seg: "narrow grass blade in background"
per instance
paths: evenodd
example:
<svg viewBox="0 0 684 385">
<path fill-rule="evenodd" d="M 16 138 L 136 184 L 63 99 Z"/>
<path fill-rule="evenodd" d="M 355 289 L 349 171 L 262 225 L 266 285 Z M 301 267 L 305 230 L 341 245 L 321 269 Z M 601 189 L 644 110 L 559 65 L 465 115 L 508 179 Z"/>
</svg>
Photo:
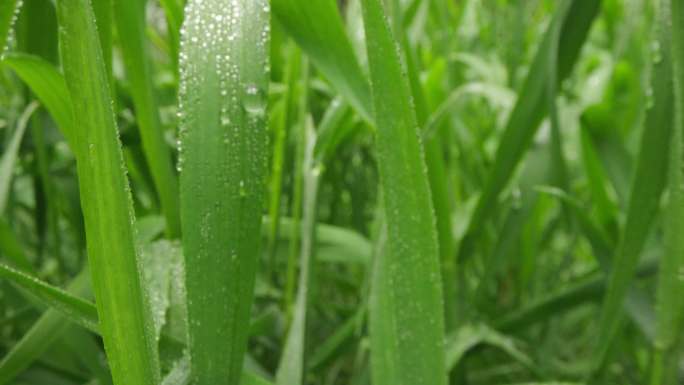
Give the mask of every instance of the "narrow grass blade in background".
<svg viewBox="0 0 684 385">
<path fill-rule="evenodd" d="M 49 309 L 42 315 L 4 357 L 0 363 L 0 385 L 12 383 L 16 376 L 35 361 L 52 343 L 64 333 L 69 326 L 60 312 L 54 309 Z M 71 282 L 67 288 L 68 292 L 75 295 L 83 295 L 88 290 L 89 286 L 88 271 L 84 270 Z"/>
<path fill-rule="evenodd" d="M 62 76 L 54 65 L 41 58 L 36 56 L 17 53 L 6 54 L 4 61 L 0 62 L 12 69 L 29 87 L 49 112 L 61 130 L 63 135 L 74 149 L 75 144 L 72 124 L 73 114 L 70 97 L 64 77 Z"/>
<path fill-rule="evenodd" d="M 673 103 L 672 68 L 670 49 L 669 7 L 661 6 L 658 15 L 657 30 L 655 35 L 656 41 L 653 48 L 653 66 L 650 86 L 653 92 L 653 101 L 649 103 L 646 113 L 635 172 L 632 181 L 626 221 L 614 259 L 607 292 L 602 308 L 599 336 L 595 350 L 594 365 L 594 372 L 598 371 L 605 363 L 607 353 L 617 335 L 623 315 L 622 308 L 628 289 L 632 282 L 641 253 L 659 209 L 661 195 L 666 183 L 668 163 L 668 146 L 672 138 L 673 115 L 674 109 Z"/>
<path fill-rule="evenodd" d="M 371 101 L 368 83 L 362 71 L 345 31 L 341 17 L 334 1 L 324 0 L 309 1 L 305 0 L 272 0 L 274 15 L 302 49 L 311 59 L 313 63 L 318 69 L 352 105 L 364 119 L 371 121 Z"/>
<path fill-rule="evenodd" d="M 17 121 L 17 126 L 6 149 L 4 151 L 0 160 L 0 214 L 4 213 L 8 203 L 9 196 L 14 169 L 17 159 L 20 146 L 25 134 L 28 123 L 31 116 L 39 106 L 37 102 L 30 103 Z"/>
<path fill-rule="evenodd" d="M 544 40 L 540 45 L 516 104 L 508 120 L 497 149 L 493 166 L 489 173 L 485 187 L 478 200 L 477 205 L 466 230 L 466 237 L 460 245 L 459 258 L 466 258 L 471 250 L 473 239 L 495 210 L 499 196 L 510 180 L 517 166 L 531 143 L 544 116 L 548 109 L 548 95 L 547 84 L 549 71 L 547 70 L 550 45 L 553 34 L 546 34 Z M 561 82 L 569 75 L 594 19 L 600 7 L 601 0 L 567 0 L 572 2 L 569 11 L 556 13 L 549 27 L 552 31 L 557 23 L 562 23 L 559 45 L 557 81 Z"/>
<path fill-rule="evenodd" d="M 306 341 L 308 310 L 310 299 L 311 283 L 315 254 L 314 248 L 316 223 L 316 207 L 320 169 L 314 165 L 314 150 L 316 143 L 316 135 L 310 115 L 305 124 L 304 158 L 302 163 L 303 173 L 302 179 L 303 184 L 302 199 L 301 242 L 299 249 L 300 272 L 297 295 L 293 310 L 292 319 L 276 376 L 276 385 L 304 384 L 306 379 L 304 371 L 306 367 L 305 357 L 306 353 L 305 346 Z"/>
<path fill-rule="evenodd" d="M 16 22 L 17 16 L 22 5 L 22 0 L 4 0 L 0 5 L 0 59 L 2 58 L 7 48 L 14 24 Z"/>
<path fill-rule="evenodd" d="M 158 384 L 159 370 L 147 301 L 141 284 L 133 232 L 134 214 L 111 99 L 111 94 L 93 12 L 88 0 L 59 0 L 57 4 L 60 38 L 60 50 L 66 81 L 74 108 L 74 115 L 79 114 L 74 129 L 78 175 L 86 232 L 88 256 L 104 344 L 115 384 L 138 385 Z"/>
<path fill-rule="evenodd" d="M 82 326 L 92 331 L 98 331 L 98 320 L 97 311 L 93 304 L 89 302 L 39 280 L 27 274 L 23 273 L 8 266 L 0 264 L 0 277 L 7 279 L 39 300 L 60 312 L 69 319 Z"/>
<path fill-rule="evenodd" d="M 180 64 L 181 78 L 179 104 L 181 119 L 180 137 L 181 211 L 186 278 L 192 382 L 199 385 L 230 385 L 239 383 L 247 340 L 249 319 L 261 238 L 260 234 L 267 164 L 266 108 L 267 103 L 269 36 L 269 6 L 266 0 L 239 0 L 227 3 L 219 0 L 192 0 L 187 4 L 182 34 Z"/>
<path fill-rule="evenodd" d="M 675 102 L 673 132 L 670 142 L 670 153 L 668 175 L 669 200 L 664 213 L 665 221 L 665 250 L 661 257 L 657 295 L 657 331 L 655 343 L 655 355 L 652 372 L 651 385 L 674 385 L 678 383 L 677 367 L 678 363 L 678 344 L 682 342 L 682 330 L 684 318 L 684 238 L 682 234 L 684 230 L 684 150 L 683 146 L 684 134 L 684 4 L 679 0 L 660 1 L 660 7 L 666 7 L 671 2 L 672 42 L 673 78 Z"/>
<path fill-rule="evenodd" d="M 371 79 L 372 96 L 377 127 L 376 144 L 380 181 L 388 230 L 387 249 L 376 265 L 376 277 L 373 281 L 373 300 L 371 304 L 371 363 L 374 384 L 446 385 L 443 304 L 437 238 L 434 216 L 416 117 L 411 100 L 411 90 L 391 31 L 380 0 L 363 0 L 362 4 Z"/>
<path fill-rule="evenodd" d="M 178 186 L 176 176 L 172 167 L 170 150 L 164 139 L 152 77 L 153 69 L 146 46 L 145 33 L 145 3 L 138 0 L 114 0 L 114 18 L 116 23 L 126 71 L 129 82 L 144 152 L 148 164 L 167 224 L 167 235 L 172 238 L 180 236 L 180 228 Z"/>
<path fill-rule="evenodd" d="M 167 23 L 167 31 L 169 35 L 170 55 L 175 68 L 177 70 L 178 60 L 178 54 L 180 39 L 180 31 L 183 19 L 183 8 L 179 0 L 160 0 L 160 3 L 165 12 Z"/>
</svg>

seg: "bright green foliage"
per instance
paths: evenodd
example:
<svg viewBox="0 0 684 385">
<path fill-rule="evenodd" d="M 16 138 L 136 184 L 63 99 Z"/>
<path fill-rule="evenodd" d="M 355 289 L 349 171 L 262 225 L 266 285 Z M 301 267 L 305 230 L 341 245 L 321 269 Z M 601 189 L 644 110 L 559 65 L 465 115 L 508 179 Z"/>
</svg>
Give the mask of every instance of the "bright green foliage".
<svg viewBox="0 0 684 385">
<path fill-rule="evenodd" d="M 624 229 L 615 255 L 607 292 L 602 309 L 601 323 L 594 364 L 598 367 L 602 364 L 619 328 L 622 317 L 621 308 L 638 264 L 645 243 L 658 209 L 662 192 L 666 184 L 668 163 L 668 151 L 664 151 L 672 139 L 673 116 L 674 110 L 672 80 L 672 63 L 670 53 L 670 32 L 667 21 L 668 9 L 663 6 L 659 13 L 658 20 L 662 20 L 658 25 L 652 55 L 653 64 L 651 85 L 653 94 L 645 116 L 643 133 L 627 210 L 627 217 Z"/>
<path fill-rule="evenodd" d="M 684 7 L 679 0 L 615 0 L 0 0 L 0 385 L 541 385 L 566 384 L 675 385 L 684 380 L 683 229 L 684 224 L 682 79 Z"/>
<path fill-rule="evenodd" d="M 130 85 L 144 150 L 167 223 L 167 230 L 170 237 L 177 237 L 180 233 L 178 188 L 176 178 L 172 167 L 169 148 L 164 139 L 153 84 L 152 74 L 153 69 L 145 49 L 145 21 L 144 2 L 136 0 L 114 0 L 114 19 L 116 23 Z"/>
<path fill-rule="evenodd" d="M 362 4 L 367 43 L 374 111 L 377 126 L 376 145 L 381 187 L 384 196 L 388 235 L 387 248 L 375 268 L 373 300 L 370 311 L 373 376 L 374 384 L 428 384 L 435 385 L 446 384 L 444 349 L 443 303 L 435 222 L 415 113 L 411 100 L 410 88 L 381 2 L 377 0 L 364 0 Z"/>
<path fill-rule="evenodd" d="M 494 211 L 499 194 L 508 184 L 518 163 L 529 146 L 548 108 L 549 75 L 553 73 L 548 67 L 550 63 L 548 51 L 556 44 L 558 45 L 556 78 L 559 82 L 566 78 L 571 70 L 599 8 L 600 0 L 579 1 L 574 0 L 567 11 L 556 13 L 550 27 L 551 33 L 560 26 L 560 36 L 553 33 L 546 34 L 535 57 L 517 102 L 510 115 L 498 146 L 493 167 L 487 178 L 487 182 L 468 225 L 467 236 L 475 236 Z M 464 258 L 469 252 L 468 248 L 471 246 L 472 238 L 465 238 L 458 256 Z M 557 43 L 554 38 L 560 39 Z"/>
<path fill-rule="evenodd" d="M 288 32 L 307 53 L 318 68 L 350 103 L 354 106 L 365 119 L 371 119 L 370 108 L 371 104 L 368 84 L 357 61 L 339 15 L 332 1 L 323 0 L 303 1 L 273 0 L 272 4 L 276 18 L 281 22 Z"/>
<path fill-rule="evenodd" d="M 661 7 L 666 7 L 671 2 L 672 38 L 672 55 L 675 104 L 673 131 L 670 141 L 670 151 L 668 179 L 669 199 L 665 216 L 665 252 L 662 256 L 658 279 L 657 300 L 658 321 L 655 348 L 657 352 L 651 379 L 652 384 L 672 385 L 678 383 L 677 362 L 677 347 L 682 341 L 681 335 L 684 325 L 684 244 L 684 239 L 681 235 L 684 230 L 684 157 L 683 145 L 684 137 L 684 109 L 682 105 L 684 98 L 684 19 L 684 4 L 678 1 L 662 1 Z"/>
<path fill-rule="evenodd" d="M 63 77 L 52 64 L 38 57 L 24 54 L 8 54 L 2 63 L 13 69 L 31 89 L 38 97 L 54 118 L 63 134 L 75 149 L 75 140 L 73 130 L 73 114 L 71 102 L 66 83 Z"/>
<path fill-rule="evenodd" d="M 192 0 L 187 5 L 181 43 L 179 112 L 181 116 L 180 137 L 181 207 L 189 328 L 189 343 L 192 383 L 198 385 L 236 384 L 240 379 L 248 329 L 243 326 L 249 321 L 259 249 L 262 204 L 264 199 L 267 156 L 266 115 L 268 84 L 269 11 L 267 2 L 242 0 L 233 2 Z"/>
<path fill-rule="evenodd" d="M 74 108 L 74 134 L 81 198 L 86 231 L 88 256 L 103 338 L 115 384 L 148 385 L 158 382 L 159 372 L 150 326 L 151 321 L 141 283 L 133 232 L 134 216 L 128 182 L 126 178 L 116 122 L 113 114 L 108 82 L 92 10 L 87 0 L 60 0 L 57 7 L 60 29 L 61 53 L 66 81 Z"/>
</svg>

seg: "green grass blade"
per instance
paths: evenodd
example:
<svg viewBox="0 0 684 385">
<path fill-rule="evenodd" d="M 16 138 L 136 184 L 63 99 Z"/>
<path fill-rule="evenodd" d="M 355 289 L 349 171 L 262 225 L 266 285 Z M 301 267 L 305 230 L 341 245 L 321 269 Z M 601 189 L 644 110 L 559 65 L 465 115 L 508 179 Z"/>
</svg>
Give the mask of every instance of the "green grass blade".
<svg viewBox="0 0 684 385">
<path fill-rule="evenodd" d="M 305 170 L 304 161 L 307 148 L 307 118 L 306 111 L 308 103 L 308 88 L 309 70 L 308 61 L 303 58 L 300 70 L 301 74 L 300 82 L 303 86 L 294 105 L 297 111 L 296 120 L 293 129 L 294 149 L 293 160 L 291 210 L 292 214 L 293 226 L 290 233 L 289 246 L 285 277 L 284 304 L 288 324 L 292 319 L 292 315 L 297 277 L 297 267 L 300 254 L 302 231 L 301 225 L 302 215 L 302 208 L 304 204 L 304 178 Z"/>
<path fill-rule="evenodd" d="M 467 257 L 473 238 L 496 209 L 499 195 L 509 182 L 516 167 L 529 147 L 548 108 L 548 54 L 553 34 L 546 34 L 531 66 L 525 83 L 518 96 L 518 100 L 508 120 L 496 152 L 494 165 L 489 173 L 485 187 L 478 200 L 476 208 L 469 223 L 466 233 L 467 238 L 461 243 L 459 258 Z M 552 31 L 558 23 L 562 23 L 559 43 L 557 80 L 561 82 L 568 76 L 579 54 L 580 49 L 599 9 L 600 0 L 580 1 L 576 0 L 572 0 L 569 11 L 556 13 L 549 27 Z"/>
<path fill-rule="evenodd" d="M 140 385 L 156 384 L 159 380 L 159 370 L 151 324 L 151 317 L 146 304 L 134 242 L 133 226 L 134 215 L 111 99 L 111 94 L 101 48 L 98 41 L 94 15 L 88 0 L 61 0 L 57 3 L 62 63 L 76 118 L 74 129 L 78 174 L 87 241 L 87 248 L 103 340 L 115 384 Z"/>
<path fill-rule="evenodd" d="M 116 87 L 113 70 L 113 30 L 112 26 L 113 10 L 112 0 L 99 0 L 92 2 L 93 13 L 94 13 L 100 45 L 102 49 L 102 56 L 104 63 L 107 76 L 112 94 L 112 98 L 115 104 L 117 100 L 114 95 Z"/>
<path fill-rule="evenodd" d="M 668 160 L 668 151 L 664 151 L 670 142 L 673 122 L 673 107 L 672 66 L 670 52 L 670 30 L 665 17 L 669 18 L 669 11 L 662 8 L 658 20 L 656 38 L 658 43 L 653 56 L 653 64 L 651 82 L 653 93 L 653 104 L 647 109 L 641 143 L 629 198 L 626 223 L 615 255 L 607 293 L 602 308 L 600 332 L 595 352 L 595 371 L 604 363 L 608 351 L 618 332 L 622 317 L 621 309 L 638 264 L 640 255 L 658 211 L 661 195 L 666 183 Z"/>
<path fill-rule="evenodd" d="M 601 297 L 605 294 L 607 285 L 606 280 L 603 276 L 596 276 L 575 283 L 564 288 L 557 293 L 550 294 L 532 302 L 529 304 L 498 319 L 494 326 L 498 330 L 506 332 L 515 330 L 531 326 L 541 321 L 546 320 L 566 310 L 589 301 L 600 301 Z M 657 265 L 651 261 L 643 264 L 639 269 L 637 275 L 647 277 L 654 275 L 657 269 Z"/>
<path fill-rule="evenodd" d="M 114 0 L 114 18 L 116 23 L 126 71 L 129 82 L 144 152 L 161 205 L 162 210 L 167 222 L 167 233 L 169 237 L 176 237 L 180 235 L 180 227 L 178 185 L 171 161 L 171 152 L 164 139 L 152 78 L 153 68 L 145 44 L 145 3 L 138 0 Z"/>
<path fill-rule="evenodd" d="M 355 55 L 334 1 L 324 0 L 306 1 L 272 0 L 272 4 L 274 16 L 308 56 L 317 68 L 367 121 L 371 121 L 371 100 L 369 86 Z"/>
<path fill-rule="evenodd" d="M 40 57 L 18 53 L 11 53 L 6 56 L 2 63 L 10 68 L 28 85 L 31 90 L 39 99 L 52 116 L 70 145 L 74 148 L 74 141 L 72 115 L 72 105 L 66 83 L 64 79 L 55 66 Z"/>
<path fill-rule="evenodd" d="M 7 147 L 0 158 L 0 214 L 4 213 L 7 206 L 8 202 L 13 174 L 18 155 L 19 149 L 28 125 L 31 115 L 35 112 L 38 107 L 38 103 L 34 102 L 28 105 L 18 120 L 16 128 Z"/>
<path fill-rule="evenodd" d="M 287 55 L 288 59 L 284 71 L 284 78 L 283 82 L 288 86 L 282 101 L 282 112 L 277 121 L 273 130 L 273 138 L 272 163 L 270 175 L 269 207 L 268 210 L 270 221 L 270 225 L 268 233 L 268 243 L 269 269 L 272 264 L 276 250 L 276 243 L 280 225 L 281 204 L 283 183 L 285 155 L 287 147 L 286 142 L 288 134 L 287 128 L 294 119 L 291 112 L 291 106 L 295 98 L 296 82 L 298 78 L 301 59 L 301 51 L 292 44 L 287 47 L 288 51 Z"/>
<path fill-rule="evenodd" d="M 0 59 L 4 56 L 9 41 L 8 40 L 12 33 L 12 29 L 19 13 L 22 4 L 22 0 L 5 0 L 0 5 Z"/>
<path fill-rule="evenodd" d="M 292 320 L 276 376 L 276 385 L 305 384 L 305 348 L 308 312 L 310 300 L 311 281 L 313 276 L 312 272 L 314 264 L 314 250 L 316 223 L 316 207 L 320 170 L 314 165 L 314 150 L 316 142 L 316 136 L 310 116 L 305 126 L 304 157 L 302 164 L 303 172 L 302 180 L 303 184 L 302 198 L 301 243 L 299 248 L 300 272 L 297 295 L 293 311 Z"/>
<path fill-rule="evenodd" d="M 670 147 L 669 172 L 668 179 L 669 199 L 665 213 L 665 252 L 662 254 L 657 291 L 657 331 L 655 343 L 656 355 L 651 384 L 674 385 L 678 383 L 677 364 L 678 351 L 684 319 L 684 238 L 681 233 L 684 229 L 684 159 L 684 149 L 682 144 L 684 139 L 684 14 L 684 5 L 681 1 L 671 0 L 672 40 L 672 50 L 675 104 L 673 131 Z M 666 8 L 668 1 L 660 1 L 660 6 Z"/>
<path fill-rule="evenodd" d="M 50 285 L 36 278 L 5 265 L 0 264 L 0 276 L 9 280 L 35 297 L 46 304 L 57 310 L 69 319 L 82 326 L 92 331 L 98 331 L 98 319 L 96 307 L 87 301 L 72 295 L 60 289 Z"/>
<path fill-rule="evenodd" d="M 480 345 L 487 345 L 498 348 L 526 367 L 533 367 L 532 360 L 516 346 L 515 340 L 483 324 L 466 324 L 447 337 L 446 358 L 446 365 L 449 370 L 453 369 L 469 351 Z"/>
<path fill-rule="evenodd" d="M 443 305 L 436 228 L 421 144 L 419 140 L 416 116 L 411 103 L 411 90 L 382 5 L 379 0 L 364 0 L 362 4 L 370 71 L 374 110 L 377 126 L 376 145 L 379 171 L 388 231 L 387 249 L 376 268 L 379 279 L 373 281 L 375 286 L 371 311 L 371 359 L 374 385 L 388 384 L 437 385 L 446 384 L 444 345 Z"/>
<path fill-rule="evenodd" d="M 181 80 L 179 102 L 181 117 L 181 211 L 188 305 L 189 339 L 193 384 L 234 384 L 239 382 L 247 339 L 249 318 L 259 251 L 267 156 L 266 111 L 268 78 L 269 8 L 266 1 L 240 0 L 227 3 L 219 0 L 203 1 L 191 0 L 186 7 L 181 46 Z"/>
<path fill-rule="evenodd" d="M 0 362 L 0 385 L 12 383 L 16 376 L 28 367 L 58 338 L 65 332 L 69 325 L 59 311 L 52 309 L 45 312 L 22 337 L 3 358 Z M 67 291 L 74 295 L 84 295 L 89 287 L 88 273 L 85 269 L 68 286 Z"/>
<path fill-rule="evenodd" d="M 552 183 L 559 188 L 565 191 L 569 190 L 570 185 L 568 177 L 568 166 L 563 152 L 561 119 L 557 99 L 559 56 L 560 35 L 562 31 L 562 23 L 554 23 L 550 32 L 551 36 L 549 45 L 547 61 L 548 73 L 546 83 L 547 87 L 548 109 L 548 113 L 551 131 L 551 137 L 550 142 L 552 166 Z M 558 11 L 560 19 L 566 20 L 571 4 L 570 2 L 565 1 L 560 3 Z M 564 207 L 564 214 L 569 218 L 568 210 Z"/>
<path fill-rule="evenodd" d="M 180 31 L 183 19 L 183 8 L 180 1 L 176 0 L 160 0 L 160 3 L 165 12 L 167 23 L 167 31 L 169 38 L 170 51 L 171 59 L 177 70 L 178 60 L 178 56 L 180 37 Z"/>
</svg>

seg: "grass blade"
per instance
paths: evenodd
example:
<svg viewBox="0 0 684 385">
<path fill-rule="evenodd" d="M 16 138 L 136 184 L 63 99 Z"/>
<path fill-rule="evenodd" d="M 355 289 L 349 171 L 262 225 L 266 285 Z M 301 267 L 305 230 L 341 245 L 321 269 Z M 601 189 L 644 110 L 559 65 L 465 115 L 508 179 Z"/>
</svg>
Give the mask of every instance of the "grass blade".
<svg viewBox="0 0 684 385">
<path fill-rule="evenodd" d="M 47 61 L 37 56 L 18 53 L 11 53 L 6 56 L 2 63 L 10 68 L 28 85 L 31 90 L 39 99 L 52 116 L 70 145 L 74 148 L 74 140 L 72 116 L 72 105 L 66 83 L 63 77 L 58 71 L 56 67 Z"/>
<path fill-rule="evenodd" d="M 684 138 L 684 111 L 683 107 L 684 97 L 684 39 L 684 4 L 680 1 L 670 1 L 672 26 L 672 50 L 675 104 L 673 131 L 670 147 L 669 172 L 668 179 L 669 199 L 665 213 L 665 251 L 662 256 L 659 274 L 659 282 L 657 290 L 657 331 L 655 343 L 656 352 L 651 384 L 674 385 L 678 383 L 677 362 L 677 351 L 684 320 L 684 239 L 681 235 L 684 230 L 684 177 L 683 173 L 684 163 L 684 150 L 682 145 Z M 668 1 L 660 1 L 660 7 L 668 6 Z"/>
<path fill-rule="evenodd" d="M 548 72 L 549 56 L 548 51 L 552 42 L 553 34 L 546 34 L 531 66 L 525 83 L 518 97 L 518 101 L 510 115 L 496 152 L 494 165 L 490 172 L 484 189 L 478 200 L 476 208 L 466 230 L 466 237 L 460 245 L 459 258 L 466 257 L 472 246 L 473 238 L 496 209 L 499 195 L 509 182 L 517 165 L 530 145 L 537 130 L 548 108 Z M 562 24 L 559 43 L 557 80 L 561 82 L 568 76 L 578 56 L 580 50 L 599 8 L 601 0 L 582 1 L 572 0 L 569 11 L 556 13 L 549 27 L 552 31 L 558 23 Z"/>
<path fill-rule="evenodd" d="M 167 224 L 167 235 L 172 238 L 180 235 L 179 201 L 178 196 L 178 185 L 171 161 L 171 152 L 164 139 L 156 98 L 154 92 L 152 76 L 152 64 L 145 46 L 145 3 L 138 0 L 114 0 L 114 17 L 117 27 L 126 71 L 129 81 L 144 152 L 148 164 Z"/>
<path fill-rule="evenodd" d="M 145 385 L 156 384 L 159 380 L 159 370 L 151 324 L 151 316 L 146 305 L 134 242 L 133 228 L 134 216 L 111 99 L 111 93 L 93 14 L 89 0 L 60 0 L 57 5 L 62 63 L 75 114 L 79 112 L 74 131 L 79 181 L 87 241 L 87 248 L 103 340 L 115 384 Z"/>
<path fill-rule="evenodd" d="M 668 159 L 667 151 L 663 151 L 671 140 L 673 117 L 673 109 L 672 66 L 670 52 L 670 37 L 669 24 L 664 17 L 669 17 L 669 10 L 660 9 L 656 38 L 658 43 L 654 53 L 651 85 L 653 92 L 653 104 L 648 106 L 644 123 L 644 128 L 628 205 L 626 223 L 615 255 L 607 292 L 602 309 L 600 332 L 595 352 L 595 370 L 599 370 L 604 363 L 608 351 L 619 330 L 622 314 L 621 309 L 638 264 L 640 255 L 658 211 L 661 195 L 666 183 Z"/>
<path fill-rule="evenodd" d="M 54 309 L 48 309 L 33 325 L 3 358 L 0 362 L 0 384 L 4 385 L 12 382 L 16 376 L 29 366 L 58 338 L 64 333 L 69 326 L 60 312 Z M 88 273 L 85 269 L 68 286 L 67 291 L 74 295 L 84 295 L 89 287 Z"/>
<path fill-rule="evenodd" d="M 419 140 L 416 116 L 411 103 L 411 91 L 382 4 L 379 0 L 363 0 L 362 5 L 370 70 L 374 110 L 377 127 L 376 146 L 388 233 L 387 248 L 376 268 L 378 279 L 374 280 L 373 299 L 371 310 L 371 359 L 374 385 L 386 384 L 439 385 L 446 384 L 444 345 L 443 305 L 437 239 L 434 216 L 421 144 Z"/>
<path fill-rule="evenodd" d="M 17 127 L 13 134 L 9 144 L 0 159 L 0 213 L 4 213 L 7 206 L 9 196 L 14 168 L 18 155 L 19 149 L 31 115 L 35 112 L 38 107 L 38 103 L 34 102 L 27 106 L 17 122 Z"/>
<path fill-rule="evenodd" d="M 259 249 L 267 157 L 266 112 L 268 76 L 269 8 L 266 1 L 239 0 L 228 3 L 219 0 L 203 1 L 191 0 L 186 7 L 181 46 L 181 78 L 179 110 L 182 115 L 181 128 L 181 212 L 186 273 L 192 382 L 198 384 L 235 384 L 239 382 L 247 339 L 249 321 Z"/>
<path fill-rule="evenodd" d="M 466 353 L 479 345 L 486 344 L 498 348 L 522 364 L 527 367 L 533 367 L 532 360 L 516 346 L 515 341 L 511 338 L 498 332 L 483 324 L 467 324 L 454 331 L 447 339 L 446 367 L 450 370 L 456 366 L 466 354 Z"/>
<path fill-rule="evenodd" d="M 316 136 L 310 116 L 305 124 L 304 157 L 302 164 L 303 171 L 302 182 L 303 186 L 302 197 L 303 207 L 301 225 L 301 244 L 299 248 L 300 272 L 297 295 L 293 311 L 292 320 L 276 377 L 276 385 L 305 384 L 305 348 L 307 325 L 307 310 L 309 306 L 312 274 L 314 263 L 314 252 L 316 215 L 316 207 L 320 170 L 314 164 L 314 150 L 316 142 Z"/>
<path fill-rule="evenodd" d="M 319 70 L 366 120 L 371 121 L 371 100 L 369 86 L 358 62 L 346 33 L 335 2 L 326 0 L 305 1 L 273 0 L 272 4 L 275 17 L 309 57 L 313 63 Z"/>
<path fill-rule="evenodd" d="M 18 286 L 48 305 L 56 309 L 69 319 L 82 326 L 92 331 L 98 332 L 98 319 L 96 307 L 91 303 L 50 285 L 36 278 L 5 265 L 0 264 L 0 276 L 11 281 Z"/>
</svg>

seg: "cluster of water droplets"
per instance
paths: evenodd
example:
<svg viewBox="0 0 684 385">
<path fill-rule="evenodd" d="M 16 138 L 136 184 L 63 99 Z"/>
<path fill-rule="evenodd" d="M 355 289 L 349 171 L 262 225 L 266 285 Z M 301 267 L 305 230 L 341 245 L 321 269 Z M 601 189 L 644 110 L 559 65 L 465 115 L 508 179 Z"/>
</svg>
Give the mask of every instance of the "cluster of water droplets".
<svg viewBox="0 0 684 385">
<path fill-rule="evenodd" d="M 15 31 L 14 27 L 15 25 L 23 5 L 23 0 L 19 0 L 15 3 L 15 7 L 11 18 L 7 37 L 5 42 L 0 42 L 4 46 L 0 46 L 0 60 L 3 60 L 5 57 L 5 53 L 8 51 L 15 40 Z"/>
</svg>

